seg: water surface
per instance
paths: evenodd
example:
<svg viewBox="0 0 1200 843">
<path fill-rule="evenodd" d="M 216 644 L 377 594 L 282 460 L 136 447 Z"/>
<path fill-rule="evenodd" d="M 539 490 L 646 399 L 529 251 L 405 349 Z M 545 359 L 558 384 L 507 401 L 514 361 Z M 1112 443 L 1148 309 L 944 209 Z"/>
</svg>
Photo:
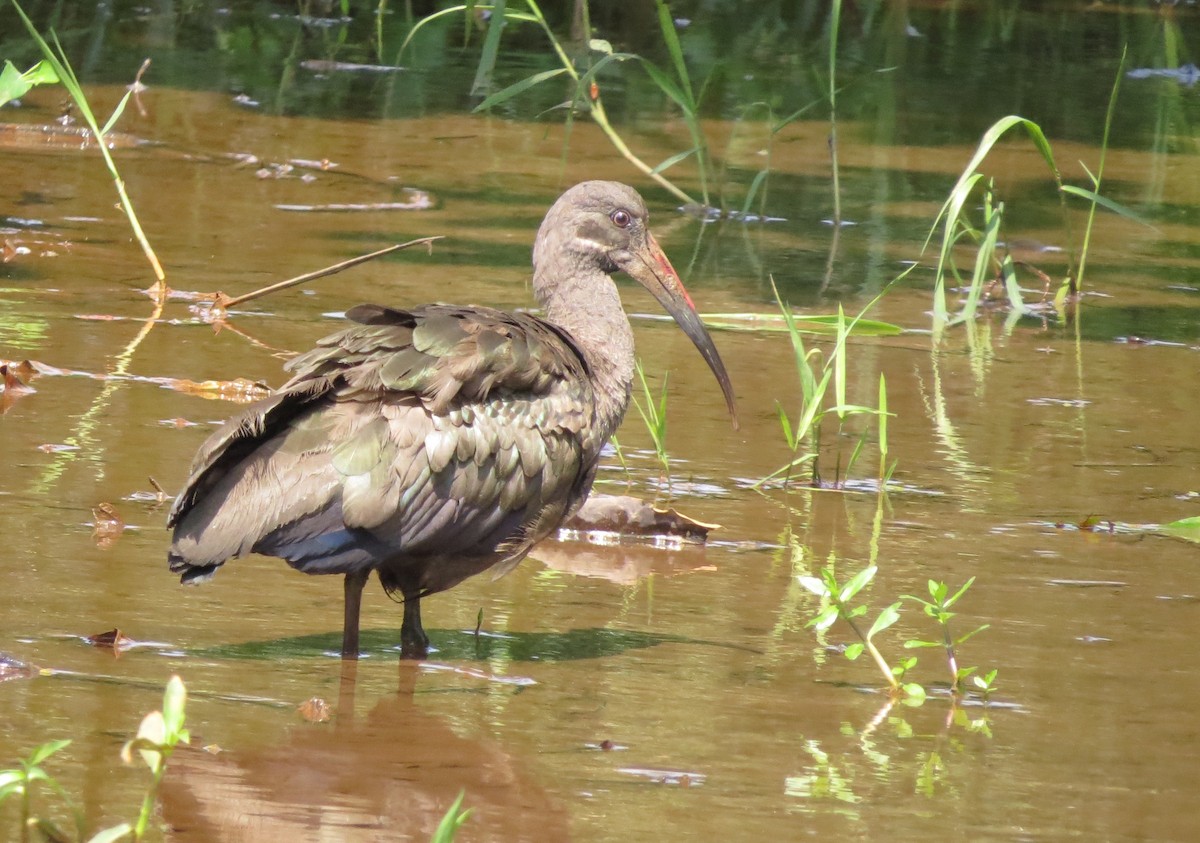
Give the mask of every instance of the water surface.
<svg viewBox="0 0 1200 843">
<path fill-rule="evenodd" d="M 750 487 L 786 460 L 775 402 L 794 412 L 799 395 L 787 339 L 761 331 L 716 334 L 739 396 L 742 428 L 734 433 L 705 364 L 645 295 L 623 281 L 640 351 L 655 384 L 668 369 L 674 504 L 690 516 L 723 525 L 707 548 L 591 547 L 551 543 L 504 579 L 477 578 L 424 604 L 436 652 L 427 668 L 397 664 L 400 609 L 372 586 L 363 605 L 365 658 L 350 674 L 337 658 L 341 585 L 259 557 L 234 562 L 203 588 L 183 589 L 166 570 L 165 506 L 148 501 L 151 476 L 172 492 L 183 482 L 194 449 L 238 404 L 164 387 L 153 378 L 282 382 L 282 359 L 336 328 L 336 314 L 363 300 L 403 306 L 433 300 L 529 308 L 529 248 L 540 217 L 563 187 L 586 177 L 628 180 L 646 194 L 658 237 L 707 313 L 772 311 L 770 279 L 805 313 L 855 312 L 917 257 L 930 222 L 985 127 L 1010 111 L 1042 121 L 1068 181 L 1096 168 L 1107 96 L 1123 40 L 1131 67 L 1165 67 L 1169 43 L 1195 43 L 1195 9 L 1072 7 L 995 21 L 1011 3 L 966 8 L 921 5 L 854 23 L 845 72 L 870 77 L 847 93 L 839 127 L 845 226 L 833 254 L 827 123 L 822 113 L 784 128 L 771 142 L 768 224 L 703 223 L 634 171 L 584 119 L 573 126 L 565 156 L 562 120 L 540 113 L 564 94 L 544 90 L 494 116 L 467 115 L 475 51 L 422 52 L 403 78 L 305 74 L 295 62 L 328 57 L 328 43 L 287 16 L 139 17 L 118 5 L 112 22 L 60 20 L 69 45 L 95 38 L 88 92 L 103 114 L 122 96 L 131 52 L 153 51 L 161 71 L 120 128 L 152 144 L 117 152 L 130 192 L 175 290 L 238 293 L 414 236 L 446 235 L 430 254 L 416 250 L 249 304 L 220 332 L 175 298 L 144 337 L 150 277 L 96 154 L 57 146 L 0 151 L 0 229 L 22 252 L 0 266 L 0 359 L 31 359 L 82 374 L 42 378 L 1 417 L 0 514 L 6 587 L 0 590 L 0 652 L 67 673 L 0 683 L 0 758 L 14 760 L 45 739 L 75 739 L 51 767 L 97 827 L 135 814 L 145 776 L 120 764 L 118 749 L 176 672 L 188 683 L 193 746 L 174 759 L 162 797 L 163 837 L 184 840 L 426 839 L 460 789 L 474 811 L 461 840 L 791 839 L 795 837 L 1192 839 L 1196 674 L 1189 655 L 1200 622 L 1195 545 L 1139 529 L 1195 514 L 1200 305 L 1200 158 L 1195 151 L 1196 89 L 1159 77 L 1123 81 L 1104 189 L 1153 225 L 1102 213 L 1092 233 L 1085 298 L 1072 324 L 1026 319 L 1006 332 L 1002 312 L 930 345 L 931 271 L 920 267 L 872 313 L 910 332 L 852 343 L 850 402 L 874 404 L 881 371 L 888 382 L 893 489 L 887 494 Z M 963 663 L 1001 669 L 994 707 L 965 706 L 966 724 L 940 694 L 919 709 L 889 704 L 868 664 L 838 655 L 850 632 L 838 624 L 821 640 L 805 627 L 817 604 L 795 581 L 833 557 L 844 575 L 874 560 L 881 570 L 868 598 L 875 610 L 934 579 L 977 582 L 960 605 L 959 629 L 992 625 L 962 648 Z M 820 26 L 797 18 L 722 40 L 723 20 L 699 14 L 683 40 L 698 68 L 735 59 L 783 114 L 815 95 Z M 1081 235 L 1085 210 L 1069 210 L 1069 232 L 1039 155 L 1015 141 L 990 164 L 1024 258 L 1058 279 Z M 765 157 L 766 123 L 736 108 L 754 93 L 729 74 L 704 127 L 728 167 L 721 188 L 736 208 Z M 691 143 L 675 110 L 631 75 L 605 84 L 622 130 L 645 159 L 657 163 Z M 631 468 L 605 462 L 598 490 L 654 497 L 659 477 L 646 431 L 633 413 L 619 435 Z M 15 124 L 53 124 L 63 96 L 41 89 L 1 115 Z M 410 187 L 433 200 L 424 211 L 301 212 L 279 206 L 410 201 Z M 880 643 L 897 660 L 903 639 L 937 634 L 911 608 Z M 93 506 L 112 502 L 129 527 L 109 544 L 93 536 Z M 115 656 L 80 640 L 113 627 L 145 645 Z M 261 37 L 261 62 L 197 36 Z M 655 49 L 630 22 L 598 20 L 631 49 Z M 921 651 L 916 676 L 937 691 L 945 678 L 933 651 Z M 508 82 L 549 60 L 531 50 L 496 71 Z M 858 432 L 825 437 L 827 478 Z M 296 707 L 315 696 L 330 704 L 330 722 L 307 722 Z M 878 455 L 871 443 L 852 476 L 870 480 Z M 799 37 L 800 55 L 779 59 L 779 32 Z M 1110 532 L 1077 529 L 1089 516 L 1116 524 Z M 332 161 L 282 174 L 271 164 Z M 698 191 L 693 171 L 679 164 L 679 182 Z"/>
</svg>

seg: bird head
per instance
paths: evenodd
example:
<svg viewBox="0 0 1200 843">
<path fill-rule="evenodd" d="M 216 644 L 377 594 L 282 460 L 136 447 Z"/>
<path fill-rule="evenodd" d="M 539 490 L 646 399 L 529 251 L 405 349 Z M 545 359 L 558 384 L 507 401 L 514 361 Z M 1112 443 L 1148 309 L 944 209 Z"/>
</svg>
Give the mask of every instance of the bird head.
<svg viewBox="0 0 1200 843">
<path fill-rule="evenodd" d="M 653 295 L 697 347 L 720 384 L 735 428 L 738 422 L 731 382 L 717 350 L 680 278 L 648 227 L 648 213 L 644 202 L 636 190 L 624 184 L 608 181 L 585 181 L 565 191 L 546 214 L 535 241 L 533 259 L 535 267 L 558 262 L 562 256 L 569 255 L 568 266 L 572 264 L 586 274 L 593 269 L 609 274 L 623 270 Z M 544 283 L 562 283 L 552 272 Z"/>
</svg>

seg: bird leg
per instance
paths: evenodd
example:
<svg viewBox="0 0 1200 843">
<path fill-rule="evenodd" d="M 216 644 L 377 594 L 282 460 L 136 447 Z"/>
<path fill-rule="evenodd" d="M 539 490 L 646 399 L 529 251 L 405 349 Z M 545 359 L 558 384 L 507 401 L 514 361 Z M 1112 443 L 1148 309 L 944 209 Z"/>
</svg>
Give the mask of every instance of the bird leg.
<svg viewBox="0 0 1200 843">
<path fill-rule="evenodd" d="M 362 595 L 363 590 L 369 576 L 369 571 L 346 573 L 344 581 L 344 619 L 343 642 L 341 655 L 343 659 L 357 659 L 359 655 L 359 619 Z"/>
<path fill-rule="evenodd" d="M 429 640 L 422 626 L 420 614 L 420 594 L 416 592 L 404 595 L 404 612 L 401 633 L 401 658 L 421 660 L 427 658 Z"/>
</svg>

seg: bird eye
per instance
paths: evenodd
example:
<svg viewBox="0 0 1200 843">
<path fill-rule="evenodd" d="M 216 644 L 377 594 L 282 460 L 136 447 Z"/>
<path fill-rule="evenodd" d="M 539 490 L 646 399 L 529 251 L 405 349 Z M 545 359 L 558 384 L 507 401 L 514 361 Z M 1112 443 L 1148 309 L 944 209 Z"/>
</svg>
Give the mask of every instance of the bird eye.
<svg viewBox="0 0 1200 843">
<path fill-rule="evenodd" d="M 622 229 L 628 228 L 632 222 L 632 218 L 629 212 L 620 209 L 613 212 L 610 216 L 610 218 L 616 226 Z"/>
</svg>

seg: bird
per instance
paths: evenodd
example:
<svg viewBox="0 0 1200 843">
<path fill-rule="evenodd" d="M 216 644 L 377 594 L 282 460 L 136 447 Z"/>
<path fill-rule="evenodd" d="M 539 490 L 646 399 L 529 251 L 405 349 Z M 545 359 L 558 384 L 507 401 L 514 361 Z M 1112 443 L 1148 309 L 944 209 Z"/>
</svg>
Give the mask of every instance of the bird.
<svg viewBox="0 0 1200 843">
<path fill-rule="evenodd" d="M 487 570 L 499 576 L 511 570 L 587 500 L 604 445 L 617 429 L 629 405 L 635 366 L 634 337 L 612 274 L 623 270 L 652 294 L 694 343 L 718 381 L 735 430 L 738 418 L 731 380 L 687 290 L 648 227 L 647 206 L 634 188 L 612 181 L 584 181 L 566 190 L 547 212 L 534 241 L 532 289 L 544 316 L 477 306 L 430 304 L 404 309 L 364 303 L 345 312 L 350 325 L 318 341 L 316 347 L 285 364 L 293 376 L 280 388 L 228 420 L 204 442 L 170 511 L 169 567 L 186 585 L 207 580 L 227 561 L 251 553 L 281 558 L 303 573 L 344 575 L 343 659 L 359 656 L 359 618 L 363 589 L 373 571 L 390 597 L 403 601 L 400 658 L 427 659 L 430 642 L 421 622 L 420 601 Z"/>
</svg>

